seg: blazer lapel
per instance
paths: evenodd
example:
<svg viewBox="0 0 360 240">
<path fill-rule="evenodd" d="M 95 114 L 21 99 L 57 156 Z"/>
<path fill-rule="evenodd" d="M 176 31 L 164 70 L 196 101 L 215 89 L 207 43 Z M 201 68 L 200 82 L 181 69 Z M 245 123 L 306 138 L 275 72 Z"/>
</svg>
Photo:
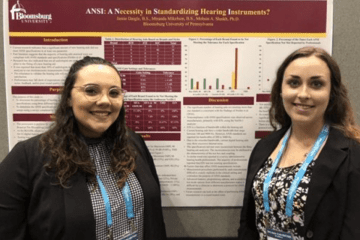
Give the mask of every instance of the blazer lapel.
<svg viewBox="0 0 360 240">
<path fill-rule="evenodd" d="M 85 176 L 78 172 L 72 176 L 70 181 L 71 187 L 64 189 L 65 215 L 66 222 L 65 223 L 65 235 L 64 239 L 85 239 L 94 240 L 96 239 L 95 224 L 95 220 L 89 191 L 87 187 L 86 180 Z"/>
<path fill-rule="evenodd" d="M 263 164 L 270 155 L 274 150 L 287 130 L 286 128 L 283 128 L 276 132 L 275 132 L 264 139 L 263 140 L 259 146 L 257 146 L 261 149 L 256 149 L 256 151 L 253 151 L 254 155 L 251 159 L 256 161 L 249 166 L 248 173 L 249 175 L 247 179 L 252 183 L 254 179 L 255 176 Z"/>
<path fill-rule="evenodd" d="M 330 185 L 335 174 L 341 164 L 347 156 L 347 149 L 349 145 L 349 140 L 338 130 L 331 128 L 327 142 L 319 155 L 314 167 L 310 183 L 309 184 L 309 190 L 307 200 L 305 207 L 305 227 L 307 227 L 314 213 L 317 208 L 320 201 Z"/>
</svg>

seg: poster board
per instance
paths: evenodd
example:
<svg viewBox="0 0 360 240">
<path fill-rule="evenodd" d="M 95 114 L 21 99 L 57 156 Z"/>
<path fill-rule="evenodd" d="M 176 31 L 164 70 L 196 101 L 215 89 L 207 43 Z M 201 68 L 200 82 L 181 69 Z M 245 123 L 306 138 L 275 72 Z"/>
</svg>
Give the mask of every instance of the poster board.
<svg viewBox="0 0 360 240">
<path fill-rule="evenodd" d="M 45 1 L 4 1 L 3 9 L 6 88 L 9 140 L 10 150 L 17 142 L 46 131 L 58 100 L 58 94 L 71 63 L 87 55 L 103 57 L 114 63 L 120 72 L 124 88 L 129 91 L 126 97 L 127 125 L 142 134 L 154 158 L 161 183 L 164 206 L 241 206 L 248 159 L 252 148 L 259 139 L 271 130 L 268 120 L 269 94 L 276 69 L 284 58 L 295 49 L 310 45 L 322 47 L 331 53 L 332 39 L 332 1 L 120 1 Z"/>
</svg>

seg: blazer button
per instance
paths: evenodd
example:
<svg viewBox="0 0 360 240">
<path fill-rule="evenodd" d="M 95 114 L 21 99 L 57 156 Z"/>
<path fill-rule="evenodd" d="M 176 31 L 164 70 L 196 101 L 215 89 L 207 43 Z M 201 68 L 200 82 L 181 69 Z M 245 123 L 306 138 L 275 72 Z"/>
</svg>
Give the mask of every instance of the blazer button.
<svg viewBox="0 0 360 240">
<path fill-rule="evenodd" d="M 310 229 L 308 232 L 307 230 L 306 237 L 308 238 L 312 238 L 313 237 L 313 233 Z"/>
</svg>

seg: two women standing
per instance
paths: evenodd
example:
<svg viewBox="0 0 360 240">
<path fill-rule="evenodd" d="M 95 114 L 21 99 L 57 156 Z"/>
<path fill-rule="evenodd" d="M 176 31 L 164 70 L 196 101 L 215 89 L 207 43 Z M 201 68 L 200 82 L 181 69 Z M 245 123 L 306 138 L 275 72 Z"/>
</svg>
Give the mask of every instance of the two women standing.
<svg viewBox="0 0 360 240">
<path fill-rule="evenodd" d="M 124 93 L 119 74 L 112 64 L 100 58 L 86 57 L 73 64 L 66 79 L 60 102 L 55 115 L 55 122 L 46 133 L 17 144 L 0 165 L 0 237 L 6 239 L 126 239 L 162 240 L 166 237 L 161 207 L 160 188 L 153 160 L 142 138 L 127 128 L 125 124 Z M 286 239 L 347 240 L 360 239 L 360 230 L 357 219 L 360 214 L 360 131 L 355 122 L 345 87 L 341 81 L 340 70 L 331 56 L 321 49 L 311 47 L 299 49 L 286 58 L 278 71 L 271 95 L 270 120 L 274 128 L 281 128 L 257 143 L 251 154 L 239 231 L 239 239 L 247 240 Z"/>
</svg>

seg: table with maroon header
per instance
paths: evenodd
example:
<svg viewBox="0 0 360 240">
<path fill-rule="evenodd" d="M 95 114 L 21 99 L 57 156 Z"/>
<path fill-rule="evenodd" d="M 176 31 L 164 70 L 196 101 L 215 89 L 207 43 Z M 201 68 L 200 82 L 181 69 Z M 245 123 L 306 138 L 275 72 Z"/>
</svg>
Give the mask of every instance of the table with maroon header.
<svg viewBox="0 0 360 240">
<path fill-rule="evenodd" d="M 128 101 L 124 103 L 126 111 L 126 116 L 127 126 L 135 131 L 154 132 L 181 132 L 181 103 L 178 101 Z"/>
<path fill-rule="evenodd" d="M 120 65 L 181 65 L 181 41 L 114 41 L 104 41 L 104 55 L 105 59 L 115 64 Z"/>
<path fill-rule="evenodd" d="M 123 88 L 129 92 L 181 92 L 181 71 L 121 71 L 120 75 L 123 87 Z"/>
</svg>

